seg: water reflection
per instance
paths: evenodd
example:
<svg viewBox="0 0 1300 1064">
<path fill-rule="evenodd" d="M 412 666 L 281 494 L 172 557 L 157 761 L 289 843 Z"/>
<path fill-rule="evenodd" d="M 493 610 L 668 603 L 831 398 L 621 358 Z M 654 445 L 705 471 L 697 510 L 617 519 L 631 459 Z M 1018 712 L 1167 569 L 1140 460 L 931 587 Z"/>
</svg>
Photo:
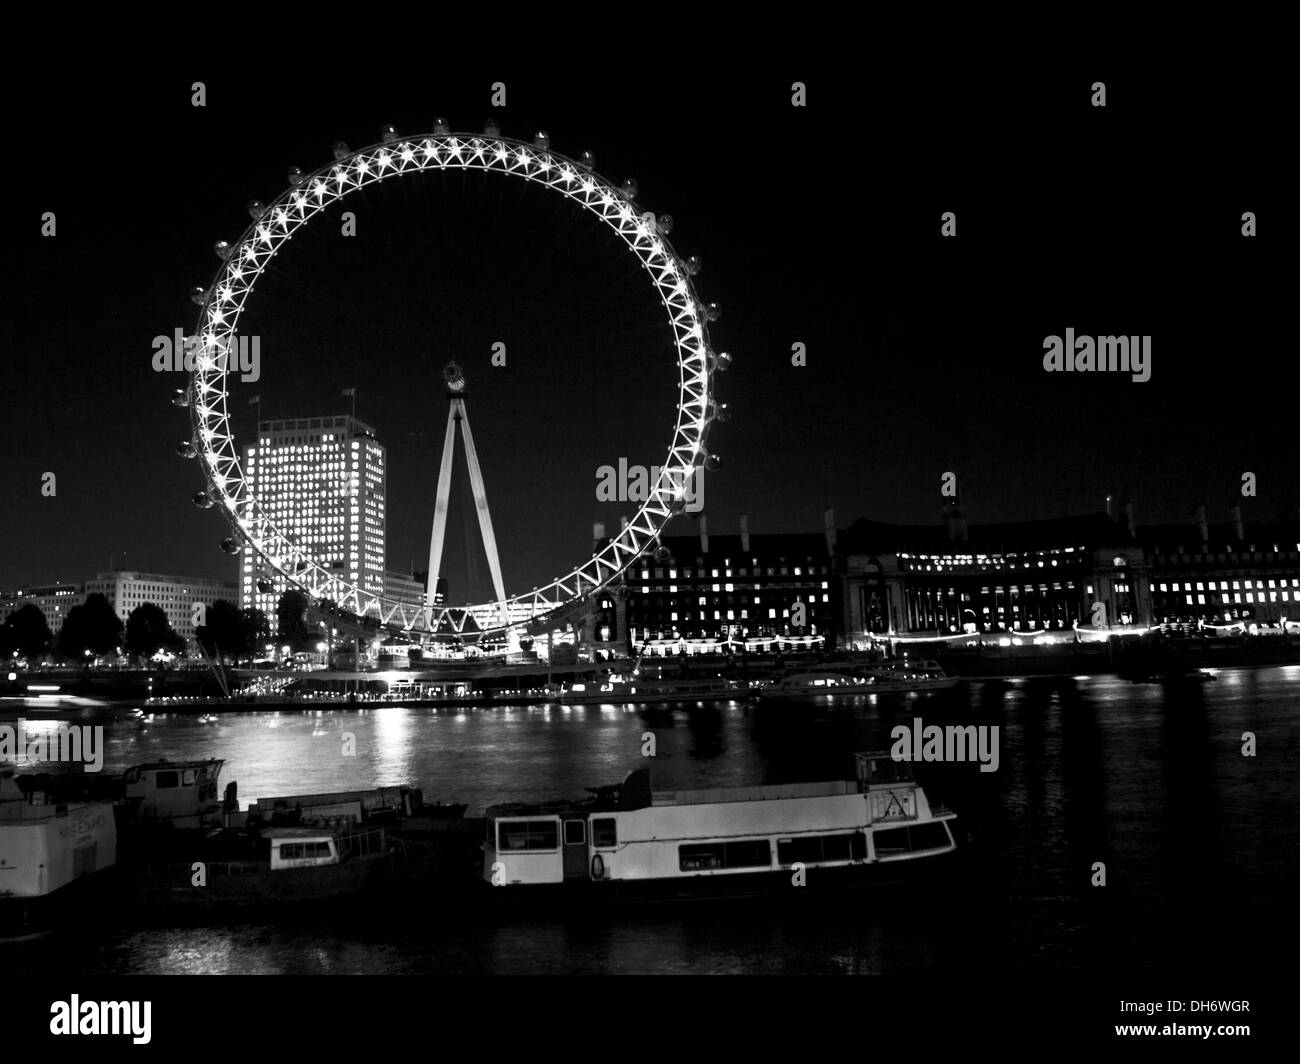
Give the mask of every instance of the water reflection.
<svg viewBox="0 0 1300 1064">
<path fill-rule="evenodd" d="M 890 748 L 890 729 L 914 722 L 999 727 L 1000 770 L 983 774 L 977 764 L 918 764 L 917 777 L 933 796 L 955 809 L 972 841 L 967 868 L 934 888 L 854 895 L 850 904 L 757 909 L 740 906 L 574 920 L 483 920 L 430 905 L 366 916 L 337 927 L 272 921 L 219 928 L 105 931 L 106 940 L 70 961 L 70 971 L 658 972 L 662 971 L 885 972 L 941 967 L 985 976 L 990 968 L 1139 970 L 1173 960 L 1193 967 L 1244 963 L 1262 935 L 1295 932 L 1291 899 L 1300 885 L 1300 799 L 1293 770 L 1300 737 L 1295 711 L 1300 669 L 1225 670 L 1216 683 L 1164 687 L 1108 677 L 973 683 L 917 698 L 876 695 L 837 705 L 677 707 L 669 712 L 610 706 L 346 710 L 238 714 L 207 727 L 182 716 L 161 717 L 145 727 L 114 721 L 107 729 L 107 771 L 158 758 L 221 757 L 228 761 L 222 781 L 238 780 L 243 802 L 265 795 L 416 783 L 428 799 L 468 801 L 472 814 L 492 802 L 578 796 L 649 762 L 660 789 L 808 780 L 847 774 L 855 750 Z M 1242 757 L 1242 734 L 1258 736 L 1258 757 Z M 640 753 L 647 730 L 657 738 L 653 762 Z M 1106 865 L 1106 887 L 1093 886 L 1093 863 Z M 343 754 L 343 733 L 356 735 L 356 756 Z"/>
</svg>

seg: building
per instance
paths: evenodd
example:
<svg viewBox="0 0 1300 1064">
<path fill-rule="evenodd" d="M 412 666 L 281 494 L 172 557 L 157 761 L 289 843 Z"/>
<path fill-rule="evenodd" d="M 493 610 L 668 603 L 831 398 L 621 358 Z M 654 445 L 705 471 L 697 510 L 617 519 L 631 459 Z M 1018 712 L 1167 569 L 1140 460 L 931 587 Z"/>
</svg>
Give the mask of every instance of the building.
<svg viewBox="0 0 1300 1064">
<path fill-rule="evenodd" d="M 839 581 L 833 573 L 832 553 L 836 532 L 751 535 L 743 517 L 739 534 L 709 534 L 706 518 L 699 518 L 699 535 L 662 537 L 660 549 L 639 559 L 624 575 L 621 610 L 626 616 L 626 637 L 634 651 L 671 649 L 673 643 L 689 653 L 716 650 L 728 643 L 745 643 L 752 649 L 768 649 L 778 642 L 787 646 L 835 645 L 842 614 Z M 594 621 L 619 639 L 617 603 L 604 596 L 609 605 Z"/>
<path fill-rule="evenodd" d="M 382 596 L 385 588 L 386 512 L 386 451 L 371 427 L 348 415 L 258 422 L 258 442 L 245 448 L 244 471 L 249 494 L 257 499 L 260 510 L 285 537 L 318 564 L 367 593 Z M 264 610 L 274 633 L 277 626 L 276 606 L 287 585 L 284 577 L 266 568 L 250 545 L 242 551 L 239 591 L 240 606 Z"/>
<path fill-rule="evenodd" d="M 861 519 L 839 533 L 837 565 L 843 581 L 844 626 L 848 642 L 861 646 L 874 636 L 895 635 L 941 636 L 964 632 L 1070 630 L 1075 626 L 1148 625 L 1152 619 L 1150 563 L 1134 531 L 1131 507 L 1121 523 L 1104 513 L 1009 524 L 970 525 L 955 504 L 936 525 L 895 525 Z"/>
<path fill-rule="evenodd" d="M 385 598 L 391 601 L 399 602 L 407 606 L 421 606 L 425 604 L 425 595 L 427 584 L 427 572 L 408 573 L 391 570 L 386 570 L 384 576 Z M 435 599 L 435 605 L 444 601 L 446 592 L 446 578 L 439 576 Z"/>
<path fill-rule="evenodd" d="M 85 584 L 57 584 L 23 588 L 0 596 L 0 624 L 10 615 L 29 604 L 35 605 L 42 611 L 51 633 L 57 636 L 69 611 L 75 606 L 84 602 L 86 591 Z"/>
<path fill-rule="evenodd" d="M 1138 533 L 1151 564 L 1154 621 L 1167 624 L 1190 623 L 1219 626 L 1250 622 L 1270 624 L 1300 619 L 1300 520 L 1246 524 L 1239 506 L 1229 508 L 1229 522 L 1210 525 L 1202 505 L 1192 523 L 1141 528 Z"/>
<path fill-rule="evenodd" d="M 237 584 L 210 579 L 134 571 L 117 570 L 99 573 L 85 584 L 85 595 L 103 594 L 124 624 L 133 610 L 145 603 L 152 603 L 164 611 L 171 627 L 190 644 L 195 636 L 195 605 L 202 603 L 206 608 L 221 600 L 237 607 L 239 598 Z"/>
</svg>

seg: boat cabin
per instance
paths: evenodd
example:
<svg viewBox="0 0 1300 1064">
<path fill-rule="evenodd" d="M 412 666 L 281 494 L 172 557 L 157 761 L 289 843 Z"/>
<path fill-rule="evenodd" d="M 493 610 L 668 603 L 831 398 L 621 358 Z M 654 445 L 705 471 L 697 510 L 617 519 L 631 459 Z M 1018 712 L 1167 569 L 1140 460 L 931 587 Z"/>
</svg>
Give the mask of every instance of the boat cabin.
<svg viewBox="0 0 1300 1064">
<path fill-rule="evenodd" d="M 173 762 L 164 760 L 131 767 L 125 774 L 127 800 L 138 800 L 135 817 L 149 822 L 165 822 L 178 829 L 194 829 L 220 824 L 221 806 L 217 796 L 218 779 L 225 761 L 217 759 Z"/>
<path fill-rule="evenodd" d="M 338 842 L 333 832 L 299 828 L 271 828 L 263 831 L 260 836 L 270 842 L 270 866 L 272 872 L 291 869 L 320 867 L 339 864 L 341 860 Z"/>
</svg>

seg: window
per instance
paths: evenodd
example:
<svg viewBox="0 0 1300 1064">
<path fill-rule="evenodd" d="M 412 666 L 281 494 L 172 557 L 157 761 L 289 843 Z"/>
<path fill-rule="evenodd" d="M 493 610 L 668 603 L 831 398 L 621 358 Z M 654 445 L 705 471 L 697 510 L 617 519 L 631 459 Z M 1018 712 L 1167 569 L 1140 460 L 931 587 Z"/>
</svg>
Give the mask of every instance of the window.
<svg viewBox="0 0 1300 1064">
<path fill-rule="evenodd" d="M 538 821 L 506 821 L 498 822 L 498 851 L 554 851 L 558 844 L 558 826 L 555 820 Z"/>
<path fill-rule="evenodd" d="M 179 784 L 179 779 L 177 771 L 158 771 L 155 776 L 155 784 L 158 789 L 167 789 L 176 788 Z"/>
<path fill-rule="evenodd" d="M 586 826 L 584 821 L 578 820 L 569 820 L 564 822 L 564 845 L 580 845 L 586 842 Z"/>
<path fill-rule="evenodd" d="M 951 843 L 943 823 L 930 823 L 921 825 L 874 831 L 874 838 L 877 857 L 887 857 L 907 853 L 948 847 Z"/>
<path fill-rule="evenodd" d="M 778 840 L 778 863 L 788 865 L 798 862 L 806 864 L 865 859 L 866 854 L 865 837 L 860 831 L 846 834 L 813 836 Z"/>
<path fill-rule="evenodd" d="M 279 849 L 281 859 L 285 861 L 327 858 L 331 856 L 329 842 L 317 841 L 319 842 L 291 843 L 283 843 Z"/>
<path fill-rule="evenodd" d="M 729 868 L 771 867 L 771 847 L 767 839 L 758 839 L 733 842 L 717 842 L 679 846 L 679 866 L 681 871 L 711 870 Z"/>
<path fill-rule="evenodd" d="M 618 845 L 617 830 L 617 821 L 613 818 L 602 818 L 592 820 L 592 845 L 596 847 L 613 847 Z"/>
</svg>

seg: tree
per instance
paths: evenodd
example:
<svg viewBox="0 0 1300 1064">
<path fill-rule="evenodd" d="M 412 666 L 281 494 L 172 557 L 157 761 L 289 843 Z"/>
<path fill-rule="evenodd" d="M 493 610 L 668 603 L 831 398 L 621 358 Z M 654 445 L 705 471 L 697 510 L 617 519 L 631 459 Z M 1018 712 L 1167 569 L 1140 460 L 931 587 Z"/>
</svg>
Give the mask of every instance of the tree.
<svg viewBox="0 0 1300 1064">
<path fill-rule="evenodd" d="M 195 637 L 207 654 L 218 659 L 229 656 L 237 659 L 246 652 L 247 640 L 245 617 L 237 607 L 227 601 L 217 601 L 207 607 L 206 614 L 207 624 L 196 628 Z"/>
<path fill-rule="evenodd" d="M 21 657 L 30 660 L 37 659 L 48 650 L 53 638 L 43 612 L 32 603 L 28 603 L 10 615 L 0 627 L 0 651 L 6 659 L 16 650 Z"/>
<path fill-rule="evenodd" d="M 242 611 L 245 634 L 245 643 L 244 650 L 251 660 L 261 655 L 265 652 L 264 648 L 271 640 L 269 620 L 265 612 L 259 609 L 250 607 Z"/>
<path fill-rule="evenodd" d="M 279 599 L 276 607 L 279 638 L 282 644 L 289 645 L 294 652 L 310 649 L 319 638 L 308 626 L 306 616 L 309 604 L 306 596 L 296 590 L 287 590 Z"/>
<path fill-rule="evenodd" d="M 151 658 L 161 649 L 175 650 L 178 643 L 183 650 L 184 641 L 172 628 L 165 612 L 155 604 L 146 602 L 137 607 L 128 617 L 125 628 L 125 647 L 128 654 L 141 659 Z"/>
<path fill-rule="evenodd" d="M 87 650 L 96 655 L 108 653 L 120 646 L 123 624 L 104 595 L 92 592 L 83 604 L 73 607 L 65 620 L 58 638 L 59 654 L 66 659 L 81 659 Z"/>
</svg>

